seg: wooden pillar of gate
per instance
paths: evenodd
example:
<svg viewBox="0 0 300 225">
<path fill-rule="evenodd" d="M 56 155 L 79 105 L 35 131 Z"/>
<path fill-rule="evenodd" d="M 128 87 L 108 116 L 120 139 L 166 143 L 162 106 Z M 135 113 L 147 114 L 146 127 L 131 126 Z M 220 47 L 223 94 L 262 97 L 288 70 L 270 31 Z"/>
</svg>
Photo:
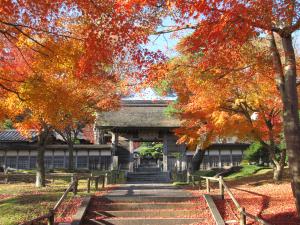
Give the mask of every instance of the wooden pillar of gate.
<svg viewBox="0 0 300 225">
<path fill-rule="evenodd" d="M 133 172 L 134 168 L 134 159 L 133 154 L 134 148 L 133 141 L 130 137 L 129 142 L 129 147 L 130 155 L 129 168 L 129 172 Z"/>
<path fill-rule="evenodd" d="M 163 139 L 163 170 L 164 172 L 168 172 L 168 147 L 167 134 L 164 134 Z"/>
</svg>

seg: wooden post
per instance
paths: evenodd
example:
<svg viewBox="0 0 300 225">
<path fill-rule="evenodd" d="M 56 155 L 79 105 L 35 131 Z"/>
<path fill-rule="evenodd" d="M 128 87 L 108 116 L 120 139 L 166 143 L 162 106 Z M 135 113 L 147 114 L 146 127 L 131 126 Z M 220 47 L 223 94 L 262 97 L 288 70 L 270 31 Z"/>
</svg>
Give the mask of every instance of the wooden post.
<svg viewBox="0 0 300 225">
<path fill-rule="evenodd" d="M 98 188 L 99 177 L 96 177 L 95 180 L 95 189 L 97 192 Z"/>
<path fill-rule="evenodd" d="M 199 183 L 199 192 L 202 188 L 202 178 L 200 176 Z"/>
<path fill-rule="evenodd" d="M 87 192 L 90 193 L 90 192 L 91 178 L 89 177 L 87 181 Z"/>
<path fill-rule="evenodd" d="M 193 188 L 195 185 L 195 179 L 194 175 L 191 175 L 191 180 Z"/>
<path fill-rule="evenodd" d="M 105 176 L 102 176 L 102 189 L 105 188 Z"/>
<path fill-rule="evenodd" d="M 49 210 L 50 214 L 49 218 L 48 219 L 48 225 L 54 225 L 54 211 L 53 210 Z"/>
<path fill-rule="evenodd" d="M 78 189 L 78 180 L 79 179 L 75 178 L 75 181 L 73 189 L 73 194 L 76 195 L 77 195 Z"/>
<path fill-rule="evenodd" d="M 245 212 L 245 208 L 243 207 L 242 206 L 240 213 L 240 225 L 246 225 L 246 217 L 244 213 Z"/>
<path fill-rule="evenodd" d="M 222 180 L 223 182 L 223 177 L 221 176 L 219 176 L 219 187 L 221 199 L 224 200 L 224 188 L 223 183 Z"/>
<path fill-rule="evenodd" d="M 108 183 L 108 173 L 105 173 L 104 182 L 106 186 Z"/>
<path fill-rule="evenodd" d="M 4 183 L 7 184 L 8 184 L 9 180 L 9 175 L 5 173 L 5 179 Z"/>
<path fill-rule="evenodd" d="M 210 182 L 208 178 L 206 178 L 206 187 L 208 194 L 210 191 Z"/>
</svg>

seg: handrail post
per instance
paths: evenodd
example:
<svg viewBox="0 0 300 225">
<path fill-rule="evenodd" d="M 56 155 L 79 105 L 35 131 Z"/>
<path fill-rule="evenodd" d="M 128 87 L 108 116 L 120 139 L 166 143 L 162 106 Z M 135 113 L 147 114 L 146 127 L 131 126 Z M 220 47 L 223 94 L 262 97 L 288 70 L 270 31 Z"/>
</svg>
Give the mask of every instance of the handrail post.
<svg viewBox="0 0 300 225">
<path fill-rule="evenodd" d="M 191 176 L 192 176 L 189 171 L 188 169 L 187 172 L 187 178 L 186 182 L 189 184 L 191 181 Z"/>
<path fill-rule="evenodd" d="M 7 174 L 5 174 L 5 178 L 4 183 L 7 184 L 8 184 L 9 180 L 9 175 Z"/>
<path fill-rule="evenodd" d="M 78 189 L 78 179 L 76 178 L 74 178 L 74 182 L 73 186 L 74 184 L 73 189 L 73 194 L 76 195 L 77 195 Z"/>
<path fill-rule="evenodd" d="M 89 176 L 87 184 L 87 193 L 90 193 L 90 189 L 91 179 Z"/>
<path fill-rule="evenodd" d="M 246 208 L 242 207 L 240 213 L 240 225 L 246 225 L 246 220 L 245 209 Z"/>
<path fill-rule="evenodd" d="M 200 177 L 199 180 L 199 192 L 202 188 L 202 177 Z M 193 181 L 195 182 L 194 179 Z"/>
<path fill-rule="evenodd" d="M 104 180 L 106 186 L 108 183 L 108 173 L 105 173 L 105 179 Z"/>
<path fill-rule="evenodd" d="M 192 185 L 195 186 L 195 177 L 196 176 L 192 175 Z"/>
<path fill-rule="evenodd" d="M 224 200 L 224 190 L 223 181 L 223 177 L 221 176 L 219 176 L 219 186 L 221 199 Z"/>
<path fill-rule="evenodd" d="M 102 176 L 102 189 L 105 188 L 105 176 Z"/>
<path fill-rule="evenodd" d="M 99 177 L 96 177 L 95 180 L 95 189 L 97 192 L 98 188 Z"/>
<path fill-rule="evenodd" d="M 54 217 L 54 210 L 50 209 L 49 212 L 50 212 L 50 216 L 48 218 L 48 225 L 54 225 L 54 220 L 55 222 Z"/>
<path fill-rule="evenodd" d="M 208 178 L 206 178 L 206 187 L 208 194 L 210 191 L 210 182 Z"/>
</svg>

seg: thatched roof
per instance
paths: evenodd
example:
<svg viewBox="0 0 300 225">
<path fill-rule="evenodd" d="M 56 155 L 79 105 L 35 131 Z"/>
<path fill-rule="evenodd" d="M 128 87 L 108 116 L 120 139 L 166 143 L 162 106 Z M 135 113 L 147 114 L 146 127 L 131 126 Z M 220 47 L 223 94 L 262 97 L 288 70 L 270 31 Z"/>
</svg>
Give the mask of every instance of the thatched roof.
<svg viewBox="0 0 300 225">
<path fill-rule="evenodd" d="M 97 116 L 96 126 L 103 128 L 175 128 L 180 126 L 180 122 L 177 118 L 166 115 L 165 110 L 168 105 L 168 101 L 158 100 L 160 101 L 140 100 L 122 100 L 121 108 L 117 111 L 108 112 L 100 113 Z"/>
</svg>

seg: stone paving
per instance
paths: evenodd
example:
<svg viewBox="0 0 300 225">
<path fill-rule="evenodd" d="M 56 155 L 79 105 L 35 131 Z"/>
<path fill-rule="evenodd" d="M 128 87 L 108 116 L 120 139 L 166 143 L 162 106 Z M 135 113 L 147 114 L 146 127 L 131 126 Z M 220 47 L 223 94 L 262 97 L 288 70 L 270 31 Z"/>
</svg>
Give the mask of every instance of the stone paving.
<svg viewBox="0 0 300 225">
<path fill-rule="evenodd" d="M 208 219 L 209 215 L 209 211 L 202 196 L 194 196 L 190 193 L 184 190 L 168 184 L 131 183 L 133 184 L 123 184 L 101 197 L 93 197 L 86 216 L 83 225 L 95 225 L 99 224 L 118 225 L 177 225 L 200 224 L 211 224 Z"/>
</svg>

